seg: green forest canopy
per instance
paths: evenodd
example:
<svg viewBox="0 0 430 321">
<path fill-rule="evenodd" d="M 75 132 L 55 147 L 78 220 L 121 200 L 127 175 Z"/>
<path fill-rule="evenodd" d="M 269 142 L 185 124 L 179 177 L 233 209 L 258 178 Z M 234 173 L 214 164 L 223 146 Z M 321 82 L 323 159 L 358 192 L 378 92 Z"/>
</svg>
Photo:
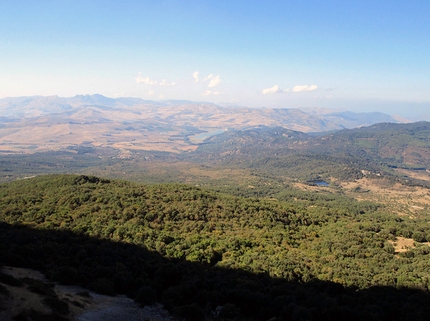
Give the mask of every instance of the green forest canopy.
<svg viewBox="0 0 430 321">
<path fill-rule="evenodd" d="M 414 238 L 418 242 L 430 241 L 430 226 L 426 220 L 413 220 L 388 214 L 375 204 L 358 202 L 343 196 L 318 197 L 312 199 L 305 193 L 282 200 L 238 197 L 179 184 L 142 185 L 129 182 L 108 180 L 90 176 L 52 175 L 11 182 L 0 186 L 0 217 L 2 224 L 0 255 L 3 264 L 29 267 L 41 270 L 54 280 L 82 285 L 103 293 L 126 293 L 144 304 L 158 300 L 177 315 L 197 316 L 218 306 L 229 306 L 236 317 L 267 319 L 272 317 L 322 319 L 324 315 L 343 315 L 361 319 L 379 320 L 389 317 L 393 311 L 419 319 L 428 312 L 423 303 L 428 297 L 430 286 L 429 246 L 421 243 L 404 253 L 396 253 L 391 243 L 399 236 Z M 403 291 L 411 291 L 416 296 L 413 301 L 402 298 Z"/>
</svg>

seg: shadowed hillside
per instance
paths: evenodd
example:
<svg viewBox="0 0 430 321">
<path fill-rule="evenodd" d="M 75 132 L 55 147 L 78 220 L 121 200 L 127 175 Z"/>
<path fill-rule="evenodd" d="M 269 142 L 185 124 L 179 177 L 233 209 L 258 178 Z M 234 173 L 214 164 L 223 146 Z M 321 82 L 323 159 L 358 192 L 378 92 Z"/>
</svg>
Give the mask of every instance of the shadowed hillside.
<svg viewBox="0 0 430 321">
<path fill-rule="evenodd" d="M 426 221 L 410 220 L 377 212 L 377 207 L 365 204 L 337 201 L 328 206 L 318 201 L 311 206 L 289 203 L 232 197 L 176 184 L 148 186 L 84 176 L 50 176 L 15 182 L 1 186 L 0 258 L 3 264 L 29 267 L 43 271 L 50 279 L 65 283 L 78 284 L 105 294 L 125 293 L 143 304 L 159 301 L 177 316 L 191 320 L 199 320 L 217 314 L 219 319 L 252 319 L 265 320 L 276 317 L 288 320 L 394 320 L 426 320 L 429 311 L 428 246 L 424 243 L 430 234 Z M 417 247 L 398 254 L 389 241 L 401 235 L 415 238 Z"/>
<path fill-rule="evenodd" d="M 202 320 L 205 315 L 213 317 L 216 309 L 219 314 L 218 319 L 248 319 L 265 320 L 274 317 L 290 320 L 337 320 L 341 319 L 356 320 L 427 320 L 430 296 L 428 292 L 416 289 L 375 286 L 360 290 L 355 287 L 344 287 L 337 283 L 315 280 L 304 282 L 271 277 L 266 274 L 256 274 L 240 270 L 213 267 L 178 259 L 168 259 L 155 252 L 150 252 L 139 246 L 95 238 L 62 230 L 45 230 L 35 229 L 20 225 L 13 226 L 2 222 L 0 226 L 2 263 L 15 266 L 28 267 L 42 271 L 52 280 L 65 284 L 78 284 L 104 294 L 125 293 L 144 305 L 158 301 L 179 317 L 189 320 Z"/>
</svg>

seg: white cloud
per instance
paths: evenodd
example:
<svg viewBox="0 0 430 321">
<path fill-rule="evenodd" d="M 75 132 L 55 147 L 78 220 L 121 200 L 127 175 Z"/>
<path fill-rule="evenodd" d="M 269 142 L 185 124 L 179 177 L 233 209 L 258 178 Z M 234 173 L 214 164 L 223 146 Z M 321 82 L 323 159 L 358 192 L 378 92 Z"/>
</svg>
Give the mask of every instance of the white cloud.
<svg viewBox="0 0 430 321">
<path fill-rule="evenodd" d="M 265 94 L 281 93 L 300 92 L 314 91 L 318 89 L 318 86 L 316 85 L 298 85 L 294 86 L 292 90 L 288 89 L 283 90 L 277 85 L 274 86 L 270 88 L 264 89 L 263 89 L 262 93 Z"/>
<path fill-rule="evenodd" d="M 148 77 L 143 77 L 141 73 L 142 72 L 139 72 L 137 77 L 135 77 L 136 82 L 139 83 L 143 83 L 147 85 L 152 85 L 169 86 L 173 86 L 177 84 L 174 82 L 169 82 L 165 79 L 164 79 L 160 82 L 157 80 L 153 80 Z"/>
<path fill-rule="evenodd" d="M 203 80 L 202 82 L 204 82 L 208 80 L 213 78 L 213 76 L 214 75 L 210 74 L 204 79 Z"/>
<path fill-rule="evenodd" d="M 215 76 L 212 74 L 210 74 L 202 80 L 200 82 L 202 83 L 208 81 L 209 81 L 208 86 L 206 87 L 210 88 L 214 87 L 218 85 L 222 82 L 219 75 Z M 195 81 L 195 83 L 199 82 L 199 73 L 200 72 L 196 71 L 193 73 L 193 77 Z"/>
<path fill-rule="evenodd" d="M 173 86 L 177 84 L 174 82 L 168 83 L 166 79 L 163 79 L 160 83 L 159 85 L 162 86 Z"/>
<path fill-rule="evenodd" d="M 150 79 L 149 77 L 142 77 L 141 72 L 139 72 L 137 77 L 135 77 L 136 82 L 139 83 L 143 83 L 149 85 L 155 85 L 159 82 Z"/>
<path fill-rule="evenodd" d="M 146 94 L 149 96 L 150 96 L 154 95 L 154 91 L 152 90 L 151 90 Z"/>
<path fill-rule="evenodd" d="M 162 94 L 161 94 L 157 97 L 160 99 L 164 99 L 166 97 Z"/>
<path fill-rule="evenodd" d="M 219 75 L 215 77 L 211 79 L 211 80 L 208 85 L 209 88 L 214 87 L 220 84 L 221 82 L 220 76 Z"/>
<path fill-rule="evenodd" d="M 283 91 L 278 85 L 274 85 L 273 87 L 265 89 L 263 89 L 262 93 L 265 94 L 282 93 Z"/>
<path fill-rule="evenodd" d="M 293 87 L 292 92 L 299 92 L 310 91 L 314 91 L 318 89 L 318 86 L 316 85 L 297 85 Z"/>
<path fill-rule="evenodd" d="M 207 90 L 201 94 L 203 95 L 201 96 L 206 96 L 213 95 L 217 96 L 222 95 L 222 92 L 218 91 L 213 92 L 209 90 Z"/>
<path fill-rule="evenodd" d="M 193 77 L 195 81 L 196 84 L 199 80 L 199 73 L 200 72 L 196 71 L 193 73 Z"/>
</svg>

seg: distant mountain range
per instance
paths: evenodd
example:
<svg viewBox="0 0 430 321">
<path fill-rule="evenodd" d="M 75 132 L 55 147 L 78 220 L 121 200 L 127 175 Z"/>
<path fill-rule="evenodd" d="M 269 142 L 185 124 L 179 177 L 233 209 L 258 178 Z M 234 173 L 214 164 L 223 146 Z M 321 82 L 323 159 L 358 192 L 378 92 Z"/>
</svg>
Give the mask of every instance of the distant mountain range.
<svg viewBox="0 0 430 321">
<path fill-rule="evenodd" d="M 363 113 L 343 112 L 320 115 L 307 113 L 299 109 L 288 109 L 229 107 L 222 107 L 209 103 L 185 101 L 150 101 L 137 98 L 110 98 L 99 95 L 79 95 L 74 97 L 66 98 L 54 96 L 45 97 L 41 96 L 8 98 L 0 99 L 0 151 L 17 152 L 56 150 L 78 145 L 85 145 L 133 150 L 185 151 L 194 150 L 199 142 L 213 134 L 232 129 L 237 130 L 266 126 L 272 127 L 276 126 L 291 130 L 303 132 L 324 132 L 370 125 L 381 122 L 399 123 L 397 118 L 381 113 Z"/>
<path fill-rule="evenodd" d="M 213 159 L 222 154 L 224 158 L 245 159 L 255 161 L 258 157 L 263 158 L 302 154 L 309 154 L 316 155 L 320 158 L 326 156 L 342 158 L 346 156 L 356 159 L 360 158 L 367 161 L 377 162 L 392 167 L 418 168 L 425 169 L 430 167 L 430 122 L 417 122 L 405 124 L 379 123 L 366 127 L 342 130 L 317 136 L 278 127 L 262 127 L 245 130 L 231 131 L 209 138 L 197 151 L 201 154 Z"/>
</svg>

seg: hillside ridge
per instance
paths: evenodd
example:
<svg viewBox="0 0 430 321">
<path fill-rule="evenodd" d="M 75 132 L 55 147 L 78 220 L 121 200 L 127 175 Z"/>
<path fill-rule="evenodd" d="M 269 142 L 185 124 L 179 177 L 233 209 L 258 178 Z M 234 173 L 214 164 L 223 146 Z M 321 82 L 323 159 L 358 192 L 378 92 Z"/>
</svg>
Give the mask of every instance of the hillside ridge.
<svg viewBox="0 0 430 321">
<path fill-rule="evenodd" d="M 389 115 L 359 114 L 351 114 L 347 117 L 343 114 L 320 115 L 307 113 L 297 108 L 277 108 L 221 107 L 211 103 L 183 101 L 150 101 L 137 98 L 110 98 L 99 95 L 78 95 L 68 98 L 53 96 L 45 97 L 41 96 L 9 98 L 0 99 L 0 151 L 21 152 L 29 152 L 64 149 L 71 146 L 82 145 L 130 150 L 151 150 L 175 152 L 192 151 L 201 140 L 199 134 L 213 135 L 228 129 L 238 130 L 261 126 L 278 126 L 292 130 L 304 132 L 323 132 L 372 124 L 381 119 L 399 122 Z"/>
<path fill-rule="evenodd" d="M 325 195 L 326 199 L 303 193 L 299 199 L 286 202 L 280 200 L 235 197 L 181 184 L 146 185 L 82 175 L 55 175 L 37 177 L 0 185 L 0 264 L 32 268 L 43 272 L 50 280 L 66 284 L 76 284 L 102 294 L 125 293 L 144 306 L 158 301 L 178 318 L 190 320 L 204 320 L 215 316 L 246 320 L 267 320 L 274 317 L 288 319 L 301 314 L 309 320 L 334 320 L 342 316 L 350 320 L 384 320 L 392 317 L 422 319 L 428 314 L 428 262 L 430 229 L 426 219 L 411 219 L 386 213 L 377 204 L 358 202 L 341 195 Z M 393 245 L 397 237 L 414 237 L 416 247 L 397 253 Z M 8 282 L 19 286 L 19 281 L 0 275 L 0 296 L 3 300 L 9 296 L 8 289 L 1 283 Z M 57 300 L 50 302 L 54 309 L 65 305 Z M 67 310 L 57 310 L 65 321 Z"/>
</svg>

